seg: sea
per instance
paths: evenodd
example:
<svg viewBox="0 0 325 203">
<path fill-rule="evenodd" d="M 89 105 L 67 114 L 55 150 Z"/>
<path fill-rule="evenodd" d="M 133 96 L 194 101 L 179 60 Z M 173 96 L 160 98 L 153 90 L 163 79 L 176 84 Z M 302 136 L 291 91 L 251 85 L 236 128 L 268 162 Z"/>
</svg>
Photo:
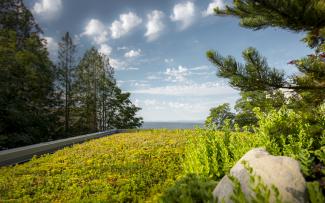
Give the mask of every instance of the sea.
<svg viewBox="0 0 325 203">
<path fill-rule="evenodd" d="M 204 123 L 202 122 L 144 122 L 141 128 L 142 129 L 193 129 L 196 127 L 203 127 L 204 125 Z"/>
</svg>

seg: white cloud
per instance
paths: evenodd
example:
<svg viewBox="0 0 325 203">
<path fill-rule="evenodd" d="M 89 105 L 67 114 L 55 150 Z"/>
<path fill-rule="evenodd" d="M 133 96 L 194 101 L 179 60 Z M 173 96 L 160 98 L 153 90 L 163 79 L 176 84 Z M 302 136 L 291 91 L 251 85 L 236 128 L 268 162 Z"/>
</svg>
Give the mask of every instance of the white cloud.
<svg viewBox="0 0 325 203">
<path fill-rule="evenodd" d="M 51 20 L 57 17 L 59 14 L 62 8 L 62 1 L 60 0 L 38 0 L 34 5 L 32 11 L 37 15 L 38 15 L 47 20 Z"/>
<path fill-rule="evenodd" d="M 188 76 L 190 74 L 187 68 L 182 66 L 177 67 L 179 68 L 167 68 L 164 74 L 167 75 L 167 80 L 169 81 L 176 82 L 180 82 L 185 81 L 187 75 Z"/>
<path fill-rule="evenodd" d="M 123 60 L 122 60 L 115 58 L 110 58 L 109 60 L 110 64 L 115 70 L 120 71 L 132 71 L 139 70 L 139 68 L 135 67 L 133 67 L 129 64 Z"/>
<path fill-rule="evenodd" d="M 117 50 L 120 50 L 118 51 L 123 50 L 128 50 L 129 48 L 125 46 L 121 46 L 123 47 L 117 47 Z"/>
<path fill-rule="evenodd" d="M 209 70 L 210 68 L 210 67 L 206 65 L 201 65 L 203 66 L 199 66 L 191 68 L 190 69 L 190 70 L 195 71 Z"/>
<path fill-rule="evenodd" d="M 127 65 L 126 63 L 118 59 L 112 58 L 109 59 L 110 64 L 114 69 L 121 70 L 126 69 Z"/>
<path fill-rule="evenodd" d="M 124 56 L 127 58 L 132 58 L 137 57 L 141 55 L 141 49 L 137 49 L 139 50 L 131 50 L 125 53 Z"/>
<path fill-rule="evenodd" d="M 145 35 L 147 37 L 148 41 L 152 41 L 158 38 L 163 30 L 164 30 L 165 26 L 163 22 L 164 14 L 162 11 L 156 10 L 154 10 L 148 14 L 147 17 L 148 21 L 146 25 L 146 30 L 147 28 Z"/>
<path fill-rule="evenodd" d="M 158 100 L 150 99 L 146 99 L 146 101 L 145 99 L 143 103 L 147 106 L 156 106 L 158 102 L 156 101 Z"/>
<path fill-rule="evenodd" d="M 100 44 L 105 43 L 108 39 L 108 29 L 100 20 L 96 19 L 91 19 L 89 21 L 84 29 L 84 31 L 81 35 L 85 35 L 91 38 L 96 44 Z"/>
<path fill-rule="evenodd" d="M 51 58 L 54 59 L 56 58 L 58 50 L 58 44 L 55 40 L 54 38 L 50 37 L 44 37 L 44 38 L 46 41 L 47 42 L 46 45 Z"/>
<path fill-rule="evenodd" d="M 165 64 L 166 63 L 170 63 L 174 62 L 174 59 L 172 58 L 169 59 L 168 58 L 164 59 Z"/>
<path fill-rule="evenodd" d="M 109 45 L 105 44 L 101 44 L 99 50 L 97 50 L 101 53 L 107 55 L 105 56 L 110 56 L 110 55 L 112 51 L 112 49 Z"/>
<path fill-rule="evenodd" d="M 225 4 L 223 0 L 213 0 L 208 6 L 207 10 L 203 12 L 203 16 L 207 16 L 215 14 L 214 13 L 214 8 L 218 7 L 219 9 L 223 9 L 225 8 Z"/>
<path fill-rule="evenodd" d="M 132 12 L 127 12 L 129 13 L 122 14 L 119 16 L 119 20 L 115 20 L 112 24 L 110 28 L 112 38 L 116 39 L 121 37 L 127 34 L 128 33 L 137 26 L 142 23 L 142 19 Z"/>
<path fill-rule="evenodd" d="M 150 75 L 146 77 L 148 78 L 146 79 L 151 80 L 156 80 L 161 78 L 155 75 Z"/>
<path fill-rule="evenodd" d="M 208 83 L 204 83 L 200 84 L 195 83 L 184 85 L 173 85 L 158 87 L 152 87 L 144 89 L 140 89 L 132 91 L 130 92 L 139 94 L 158 95 L 180 96 L 216 96 L 233 95 L 237 93 L 237 91 L 232 88 L 228 86 L 222 85 L 218 83 L 206 82 Z"/>
<path fill-rule="evenodd" d="M 174 6 L 172 15 L 170 17 L 172 21 L 179 22 L 181 23 L 181 29 L 185 29 L 190 26 L 193 22 L 195 18 L 196 9 L 194 3 L 192 2 L 183 2 L 185 3 L 181 3 L 177 4 Z"/>
</svg>

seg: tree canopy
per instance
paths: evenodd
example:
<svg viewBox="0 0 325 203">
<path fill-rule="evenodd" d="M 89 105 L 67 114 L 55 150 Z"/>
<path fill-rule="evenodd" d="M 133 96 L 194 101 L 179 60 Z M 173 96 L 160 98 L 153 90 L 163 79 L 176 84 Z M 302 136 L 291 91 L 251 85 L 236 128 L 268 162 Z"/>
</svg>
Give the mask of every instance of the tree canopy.
<svg viewBox="0 0 325 203">
<path fill-rule="evenodd" d="M 245 64 L 238 63 L 232 56 L 224 57 L 212 50 L 207 52 L 207 56 L 211 62 L 218 67 L 218 76 L 228 79 L 231 86 L 241 91 L 265 91 L 270 92 L 281 89 L 293 90 L 297 100 L 303 101 L 304 106 L 316 106 L 324 102 L 325 96 L 325 19 L 325 2 L 320 0 L 280 0 L 276 1 L 270 0 L 234 0 L 232 5 L 223 10 L 216 8 L 215 11 L 216 15 L 225 16 L 234 16 L 240 18 L 240 25 L 246 28 L 257 30 L 269 27 L 278 27 L 290 30 L 296 32 L 306 32 L 306 36 L 303 40 L 310 48 L 314 49 L 314 53 L 307 56 L 301 59 L 292 59 L 289 64 L 296 66 L 300 73 L 286 77 L 284 72 L 269 66 L 265 58 L 261 56 L 255 48 L 249 48 L 243 51 L 243 56 Z"/>
<path fill-rule="evenodd" d="M 49 58 L 44 40 L 40 36 L 40 30 L 31 13 L 25 6 L 21 0 L 5 0 L 0 2 L 0 66 L 1 70 L 0 79 L 0 146 L 7 147 L 17 146 L 47 140 L 51 138 L 55 121 L 52 107 L 54 103 L 54 91 L 53 87 L 54 75 L 53 65 Z"/>
</svg>

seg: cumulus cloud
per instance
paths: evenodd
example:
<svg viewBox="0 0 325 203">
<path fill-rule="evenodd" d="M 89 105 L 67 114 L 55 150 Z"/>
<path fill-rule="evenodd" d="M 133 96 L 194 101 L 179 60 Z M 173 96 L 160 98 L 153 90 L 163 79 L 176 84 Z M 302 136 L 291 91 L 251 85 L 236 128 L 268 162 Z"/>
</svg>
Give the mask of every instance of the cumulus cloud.
<svg viewBox="0 0 325 203">
<path fill-rule="evenodd" d="M 124 56 L 127 58 L 133 58 L 137 57 L 141 55 L 141 49 L 137 49 L 139 50 L 131 50 L 125 53 Z"/>
<path fill-rule="evenodd" d="M 156 95 L 182 96 L 224 96 L 228 95 L 229 96 L 233 95 L 237 93 L 237 91 L 232 88 L 228 86 L 222 85 L 218 83 L 208 82 L 204 83 L 199 84 L 195 83 L 184 85 L 173 85 L 157 87 L 153 87 L 131 91 L 133 93 L 141 94 Z"/>
<path fill-rule="evenodd" d="M 177 68 L 167 68 L 164 74 L 167 75 L 167 79 L 168 81 L 177 82 L 181 82 L 186 80 L 186 76 L 188 76 L 190 74 L 188 69 L 186 67 L 180 66 Z"/>
<path fill-rule="evenodd" d="M 158 38 L 162 32 L 164 30 L 165 26 L 163 22 L 164 14 L 162 11 L 156 10 L 154 10 L 148 14 L 147 17 L 148 20 L 146 26 L 146 31 L 145 36 L 147 37 L 148 41 L 152 41 Z"/>
<path fill-rule="evenodd" d="M 112 24 L 110 28 L 112 38 L 116 39 L 121 37 L 125 35 L 140 24 L 142 23 L 142 19 L 132 12 L 127 12 L 129 13 L 122 14 L 119 16 L 119 20 L 115 20 Z"/>
<path fill-rule="evenodd" d="M 109 34 L 108 29 L 100 20 L 96 19 L 91 19 L 87 24 L 84 29 L 84 32 L 81 34 L 89 37 L 97 44 L 101 44 L 107 41 L 108 40 L 108 36 Z"/>
<path fill-rule="evenodd" d="M 208 5 L 208 9 L 207 7 L 206 11 L 203 12 L 203 16 L 207 16 L 215 14 L 214 13 L 214 8 L 224 9 L 225 8 L 225 4 L 223 0 L 214 0 Z"/>
<path fill-rule="evenodd" d="M 185 29 L 190 26 L 193 22 L 195 18 L 196 9 L 194 3 L 192 2 L 183 2 L 185 3 L 181 3 L 177 4 L 174 6 L 172 15 L 170 17 L 171 20 L 175 22 L 179 22 L 181 25 L 181 29 Z"/>
<path fill-rule="evenodd" d="M 51 20 L 57 17 L 59 14 L 62 8 L 62 0 L 37 0 L 34 5 L 32 9 L 33 13 L 47 20 Z"/>
<path fill-rule="evenodd" d="M 110 56 L 110 55 L 112 51 L 112 49 L 109 45 L 105 44 L 101 44 L 99 50 L 97 50 L 101 53 L 107 55 L 105 56 Z"/>
</svg>

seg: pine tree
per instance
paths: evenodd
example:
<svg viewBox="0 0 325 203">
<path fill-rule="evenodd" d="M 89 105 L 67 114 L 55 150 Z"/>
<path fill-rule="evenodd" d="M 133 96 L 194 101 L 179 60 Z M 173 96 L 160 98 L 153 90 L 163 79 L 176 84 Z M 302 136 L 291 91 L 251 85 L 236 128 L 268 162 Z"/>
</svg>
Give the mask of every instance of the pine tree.
<svg viewBox="0 0 325 203">
<path fill-rule="evenodd" d="M 61 42 L 59 43 L 59 47 L 58 56 L 59 62 L 57 67 L 57 71 L 58 89 L 63 95 L 62 99 L 64 100 L 64 128 L 65 136 L 69 136 L 71 129 L 70 123 L 71 117 L 70 113 L 73 106 L 72 93 L 71 89 L 74 81 L 74 70 L 75 66 L 74 62 L 76 47 L 68 31 L 62 38 Z"/>
<path fill-rule="evenodd" d="M 119 89 L 114 78 L 114 74 L 113 67 L 110 67 L 109 60 L 106 56 L 99 53 L 95 48 L 91 48 L 90 50 L 86 51 L 77 68 L 76 73 L 76 80 L 74 89 L 74 93 L 76 100 L 76 105 L 77 125 L 79 129 L 79 134 L 106 130 L 111 129 L 136 128 L 141 126 L 142 122 L 142 118 L 136 117 L 136 114 L 140 109 L 134 106 L 130 100 L 130 93 L 122 93 L 121 89 Z"/>
<path fill-rule="evenodd" d="M 77 124 L 81 133 L 92 132 L 97 132 L 97 111 L 96 107 L 97 97 L 97 84 L 98 80 L 97 79 L 98 75 L 97 74 L 102 67 L 99 67 L 99 61 L 101 61 L 101 57 L 95 48 L 86 51 L 78 66 L 76 70 L 76 80 L 74 90 L 74 96 L 76 100 L 77 112 Z"/>
<path fill-rule="evenodd" d="M 53 66 L 48 56 L 45 41 L 40 38 L 41 31 L 34 19 L 31 13 L 25 6 L 22 0 L 2 0 L 0 3 L 0 65 L 1 72 L 0 77 L 0 147 L 14 147 L 48 140 L 52 135 L 53 129 L 55 122 L 52 111 L 53 104 L 52 99 L 54 94 L 53 89 L 53 83 L 54 77 Z"/>
<path fill-rule="evenodd" d="M 245 60 L 245 64 L 240 64 L 232 56 L 224 57 L 213 51 L 209 51 L 207 55 L 211 62 L 215 64 L 219 69 L 218 74 L 221 77 L 228 78 L 232 86 L 242 91 L 272 91 L 282 88 L 293 90 L 297 94 L 297 98 L 302 98 L 300 105 L 310 106 L 311 107 L 321 104 L 325 98 L 325 42 L 325 1 L 319 0 L 234 0 L 232 6 L 227 6 L 225 10 L 215 9 L 216 15 L 227 16 L 234 16 L 240 18 L 240 25 L 246 28 L 257 30 L 269 27 L 278 27 L 297 32 L 306 32 L 306 37 L 303 39 L 310 48 L 314 49 L 314 53 L 302 59 L 294 60 L 288 63 L 295 65 L 302 74 L 297 75 L 293 75 L 291 80 L 286 79 L 283 72 L 279 71 L 268 66 L 266 59 L 261 56 L 254 48 L 249 48 L 242 53 Z"/>
<path fill-rule="evenodd" d="M 138 128 L 142 126 L 143 120 L 141 117 L 137 117 L 137 112 L 142 109 L 138 107 L 137 107 L 131 102 L 130 97 L 130 93 L 123 93 L 121 89 L 116 86 L 115 88 L 115 92 L 114 105 L 112 106 L 114 110 L 114 114 L 111 116 L 110 123 L 110 128 L 121 129 L 129 129 Z"/>
</svg>

